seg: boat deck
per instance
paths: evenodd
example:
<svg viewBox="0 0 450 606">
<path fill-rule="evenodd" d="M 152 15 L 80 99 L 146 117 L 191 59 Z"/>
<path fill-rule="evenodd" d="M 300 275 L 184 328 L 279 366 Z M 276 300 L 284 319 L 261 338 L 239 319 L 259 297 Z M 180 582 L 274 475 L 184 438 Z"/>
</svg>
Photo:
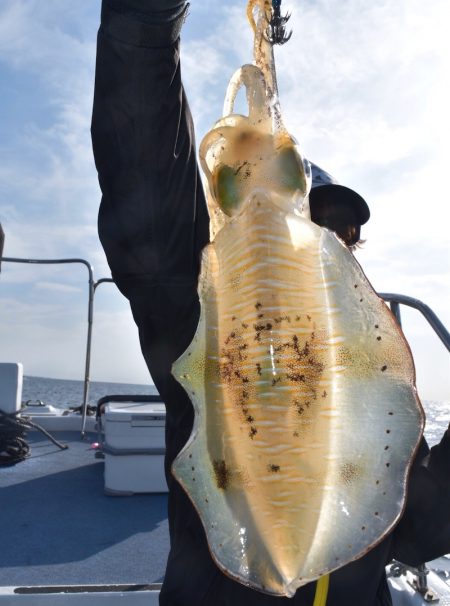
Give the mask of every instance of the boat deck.
<svg viewBox="0 0 450 606">
<path fill-rule="evenodd" d="M 32 450 L 28 459 L 10 467 L 0 467 L 0 586 L 15 586 L 91 584 L 145 584 L 162 582 L 169 547 L 167 521 L 167 494 L 160 494 L 113 497 L 104 495 L 103 460 L 97 459 L 91 445 L 98 437 L 87 433 L 87 441 L 81 441 L 79 432 L 52 432 L 57 439 L 69 445 L 67 450 L 61 451 L 39 432 L 30 432 L 26 438 Z"/>
<path fill-rule="evenodd" d="M 0 467 L 0 603 L 5 606 L 21 603 L 35 606 L 68 603 L 67 596 L 75 606 L 96 606 L 104 600 L 111 604 L 129 603 L 138 606 L 157 604 L 159 587 L 151 584 L 162 582 L 169 547 L 166 512 L 167 494 L 159 494 L 112 497 L 104 495 L 103 460 L 95 458 L 95 451 L 91 446 L 97 439 L 97 434 L 87 434 L 87 441 L 81 441 L 78 432 L 51 432 L 57 439 L 69 445 L 69 449 L 61 451 L 40 433 L 31 432 L 26 439 L 31 446 L 31 457 L 11 467 Z M 421 606 L 426 602 L 409 584 L 414 579 L 411 575 L 389 580 L 395 606 Z M 450 603 L 449 588 L 445 582 L 450 570 L 449 557 L 442 557 L 429 565 L 442 576 L 432 575 L 428 578 L 432 588 L 444 604 Z M 82 585 L 84 593 L 67 593 L 67 586 Z M 50 586 L 61 586 L 52 592 Z"/>
</svg>

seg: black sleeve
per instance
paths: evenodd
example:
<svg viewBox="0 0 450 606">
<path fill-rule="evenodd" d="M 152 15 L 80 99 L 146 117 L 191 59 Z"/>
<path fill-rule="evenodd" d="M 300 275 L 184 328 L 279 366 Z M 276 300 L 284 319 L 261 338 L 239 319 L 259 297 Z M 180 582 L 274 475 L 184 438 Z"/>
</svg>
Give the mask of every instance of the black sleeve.
<svg viewBox="0 0 450 606">
<path fill-rule="evenodd" d="M 423 440 L 410 475 L 407 503 L 404 514 L 393 535 L 393 546 L 392 557 L 407 564 L 415 566 L 443 555 L 450 552 L 450 428 L 444 435 L 440 443 L 429 450 Z"/>
<path fill-rule="evenodd" d="M 154 382 L 166 405 L 167 450 L 166 469 L 189 435 L 193 416 L 191 403 L 183 389 L 171 376 L 171 365 L 192 340 L 199 317 L 197 286 L 201 250 L 208 241 L 209 223 L 204 194 L 197 166 L 193 125 L 182 84 L 180 67 L 179 34 L 188 8 L 174 0 L 103 0 L 101 22 L 98 38 L 92 129 L 93 150 L 102 194 L 98 225 L 100 238 L 114 279 L 121 292 L 129 299 L 133 316 L 138 328 L 142 352 Z M 162 16 L 153 14 L 151 9 L 158 8 L 165 7 Z"/>
<path fill-rule="evenodd" d="M 203 192 L 196 162 L 194 134 L 191 117 L 181 81 L 178 37 L 187 9 L 183 2 L 172 0 L 166 4 L 175 11 L 164 10 L 165 19 L 155 23 L 149 7 L 161 5 L 161 0 L 145 2 L 138 0 L 104 0 L 98 40 L 92 131 L 93 149 L 102 195 L 99 217 L 99 234 L 114 278 L 121 291 L 131 300 L 142 282 L 197 279 L 200 253 L 208 238 L 208 221 Z M 147 8 L 148 14 L 140 13 L 140 8 Z"/>
</svg>

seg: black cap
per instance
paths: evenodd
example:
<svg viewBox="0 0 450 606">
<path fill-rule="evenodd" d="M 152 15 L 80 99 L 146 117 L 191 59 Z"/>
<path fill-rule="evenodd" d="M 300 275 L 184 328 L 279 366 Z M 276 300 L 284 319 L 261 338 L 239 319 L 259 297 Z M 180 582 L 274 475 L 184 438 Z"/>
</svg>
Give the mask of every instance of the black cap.
<svg viewBox="0 0 450 606">
<path fill-rule="evenodd" d="M 336 204 L 347 202 L 351 204 L 355 210 L 360 225 L 366 224 L 370 217 L 370 210 L 365 200 L 358 193 L 351 189 L 341 185 L 328 173 L 315 164 L 310 162 L 311 166 L 312 182 L 311 190 L 309 195 L 310 203 L 314 204 L 315 200 L 320 200 L 322 196 L 326 194 L 327 198 L 331 198 Z"/>
</svg>

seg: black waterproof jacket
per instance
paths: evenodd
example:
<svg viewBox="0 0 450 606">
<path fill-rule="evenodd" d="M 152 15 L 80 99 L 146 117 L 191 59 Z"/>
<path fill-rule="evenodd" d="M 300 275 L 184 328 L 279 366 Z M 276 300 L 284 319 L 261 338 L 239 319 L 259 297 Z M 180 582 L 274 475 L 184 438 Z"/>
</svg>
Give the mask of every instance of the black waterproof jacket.
<svg viewBox="0 0 450 606">
<path fill-rule="evenodd" d="M 222 574 L 211 559 L 202 525 L 189 499 L 170 473 L 171 463 L 189 437 L 193 421 L 193 410 L 188 396 L 171 375 L 171 364 L 190 343 L 198 322 L 199 304 L 196 290 L 201 250 L 208 241 L 208 219 L 204 195 L 196 161 L 193 125 L 181 81 L 179 35 L 184 14 L 156 25 L 151 13 L 152 5 L 157 8 L 183 7 L 179 0 L 104 0 L 98 42 L 92 133 L 95 160 L 103 195 L 99 215 L 99 234 L 116 284 L 129 301 L 139 332 L 142 351 L 154 382 L 167 407 L 166 444 L 166 471 L 169 488 L 168 514 L 171 546 L 160 602 L 161 606 L 312 606 L 316 583 L 302 587 L 292 599 L 271 597 L 240 585 Z M 414 566 L 450 551 L 450 438 L 447 432 L 439 446 L 429 450 L 423 441 L 410 476 L 407 507 L 396 529 L 367 555 L 331 574 L 327 606 L 385 606 L 391 603 L 384 570 L 392 557 Z"/>
</svg>

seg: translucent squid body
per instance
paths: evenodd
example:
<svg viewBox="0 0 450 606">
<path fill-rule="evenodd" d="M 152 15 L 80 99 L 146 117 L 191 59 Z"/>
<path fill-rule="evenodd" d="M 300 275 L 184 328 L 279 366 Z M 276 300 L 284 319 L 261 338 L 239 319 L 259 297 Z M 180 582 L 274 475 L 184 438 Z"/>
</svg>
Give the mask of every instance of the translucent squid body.
<svg viewBox="0 0 450 606">
<path fill-rule="evenodd" d="M 245 65 L 232 77 L 225 100 L 224 115 L 204 138 L 199 151 L 206 178 L 212 242 L 204 249 L 199 286 L 201 317 L 192 343 L 174 365 L 173 374 L 188 392 L 196 412 L 191 438 L 173 464 L 173 472 L 192 500 L 204 524 L 211 553 L 222 571 L 241 583 L 270 594 L 292 596 L 297 588 L 363 555 L 386 535 L 402 513 L 409 464 L 423 430 L 423 413 L 416 394 L 414 368 L 410 350 L 391 313 L 372 288 L 352 254 L 333 233 L 310 222 L 308 200 L 310 177 L 295 143 L 283 125 L 278 99 L 272 48 L 266 33 L 271 7 L 266 0 L 251 0 L 248 13 L 255 33 L 255 65 Z M 246 87 L 249 116 L 233 114 L 234 99 L 241 85 Z"/>
</svg>

